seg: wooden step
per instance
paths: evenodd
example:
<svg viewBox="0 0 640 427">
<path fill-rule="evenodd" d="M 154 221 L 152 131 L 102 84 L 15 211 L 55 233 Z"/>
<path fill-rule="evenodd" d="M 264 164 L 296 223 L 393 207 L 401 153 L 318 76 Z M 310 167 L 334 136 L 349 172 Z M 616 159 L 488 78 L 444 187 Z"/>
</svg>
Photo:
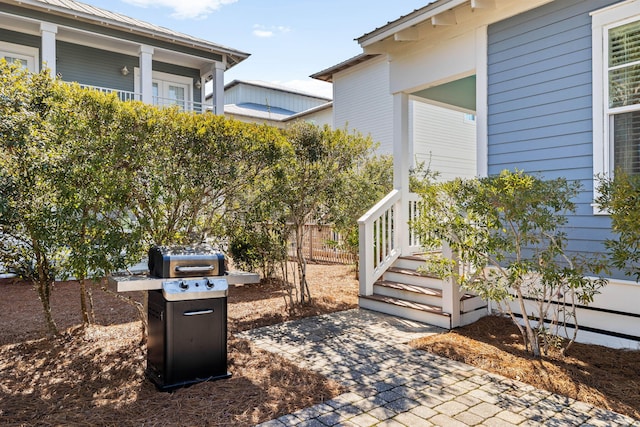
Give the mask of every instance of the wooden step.
<svg viewBox="0 0 640 427">
<path fill-rule="evenodd" d="M 393 289 L 401 291 L 406 291 L 428 296 L 437 297 L 442 297 L 442 291 L 438 289 L 435 289 L 424 286 L 402 283 L 394 281 L 384 280 L 379 280 L 373 284 L 379 286 Z"/>
<path fill-rule="evenodd" d="M 447 329 L 451 329 L 451 319 L 449 313 L 444 313 L 440 307 L 401 299 L 374 294 L 369 296 L 359 296 L 359 303 L 360 307 L 404 318 L 417 321 Z"/>
<path fill-rule="evenodd" d="M 395 267 L 390 267 L 383 275 L 381 279 L 401 283 L 426 287 L 434 289 L 442 289 L 442 280 L 433 275 L 423 274 L 414 269 Z"/>
<path fill-rule="evenodd" d="M 442 290 L 420 285 L 403 283 L 389 280 L 378 280 L 373 287 L 373 294 L 416 302 L 418 303 L 437 306 L 442 306 Z"/>
<path fill-rule="evenodd" d="M 426 277 L 439 279 L 439 277 L 433 274 L 420 272 L 415 269 L 396 267 L 391 267 L 386 271 L 389 272 L 401 274 L 419 277 Z"/>
</svg>

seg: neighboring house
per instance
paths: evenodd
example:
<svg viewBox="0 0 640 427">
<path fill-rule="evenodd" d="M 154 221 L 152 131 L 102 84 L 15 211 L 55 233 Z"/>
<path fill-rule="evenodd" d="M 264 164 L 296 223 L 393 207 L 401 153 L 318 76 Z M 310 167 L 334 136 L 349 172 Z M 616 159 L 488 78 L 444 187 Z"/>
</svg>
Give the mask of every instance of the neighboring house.
<svg viewBox="0 0 640 427">
<path fill-rule="evenodd" d="M 158 105 L 177 105 L 188 111 L 212 110 L 219 113 L 223 110 L 224 71 L 247 58 L 249 54 L 86 4 L 71 0 L 0 0 L 0 56 L 10 61 L 20 60 L 29 70 L 38 71 L 46 66 L 52 74 L 67 82 L 75 82 L 107 92 L 117 92 L 122 100 L 136 99 Z M 203 106 L 205 84 L 213 80 L 213 104 Z"/>
<path fill-rule="evenodd" d="M 393 154 L 393 97 L 389 90 L 390 65 L 385 55 L 364 53 L 313 75 L 312 78 L 333 83 L 333 119 L 334 127 L 346 127 L 370 136 L 378 145 L 377 154 Z M 409 154 L 414 166 L 421 163 L 438 172 L 441 179 L 451 179 L 455 177 L 474 177 L 476 172 L 475 110 L 462 108 L 453 109 L 440 106 L 437 101 L 412 96 L 409 103 Z"/>
<path fill-rule="evenodd" d="M 597 174 L 610 175 L 615 167 L 622 167 L 632 174 L 640 173 L 640 139 L 637 130 L 640 126 L 640 55 L 640 0 L 598 0 L 437 0 L 357 39 L 365 55 L 383 55 L 389 62 L 388 92 L 392 98 L 395 191 L 361 219 L 361 243 L 360 302 L 362 306 L 449 327 L 471 322 L 488 311 L 483 304 L 459 295 L 456 288 L 440 284 L 424 285 L 442 289 L 439 294 L 412 296 L 409 287 L 391 289 L 377 279 L 410 282 L 415 278 L 399 277 L 397 267 L 409 267 L 410 260 L 400 258 L 421 250 L 406 223 L 415 213 L 416 196 L 408 191 L 411 156 L 411 100 L 418 98 L 457 110 L 473 110 L 476 116 L 477 175 L 494 175 L 505 169 L 518 169 L 547 178 L 565 177 L 582 183 L 583 189 L 577 199 L 577 212 L 568 218 L 569 251 L 588 254 L 605 252 L 604 240 L 613 237 L 608 216 L 593 204 L 597 193 Z M 640 341 L 640 285 L 620 272 L 613 272 L 608 284 L 589 306 L 579 308 L 580 341 L 639 348 Z"/>
<path fill-rule="evenodd" d="M 331 111 L 332 105 L 331 99 L 307 93 L 280 85 L 261 81 L 234 80 L 225 86 L 224 97 L 224 108 L 225 116 L 245 122 L 264 123 L 279 127 L 283 127 L 295 120 L 302 120 L 322 126 L 326 124 L 331 125 L 332 115 Z"/>
</svg>

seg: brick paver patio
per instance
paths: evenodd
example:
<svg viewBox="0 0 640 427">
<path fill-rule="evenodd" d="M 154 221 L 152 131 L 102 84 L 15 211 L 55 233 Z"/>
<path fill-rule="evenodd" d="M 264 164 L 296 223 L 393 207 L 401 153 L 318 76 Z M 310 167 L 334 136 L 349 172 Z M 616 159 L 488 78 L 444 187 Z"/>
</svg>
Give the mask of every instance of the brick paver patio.
<svg viewBox="0 0 640 427">
<path fill-rule="evenodd" d="M 640 426 L 640 421 L 555 394 L 464 364 L 411 348 L 406 344 L 413 338 L 432 333 L 441 333 L 441 329 L 361 309 L 341 312 L 294 321 L 244 332 L 240 336 L 251 340 L 261 348 L 279 354 L 308 369 L 316 371 L 346 386 L 350 391 L 336 398 L 262 424 L 261 427 L 304 426 L 494 426 Z"/>
</svg>

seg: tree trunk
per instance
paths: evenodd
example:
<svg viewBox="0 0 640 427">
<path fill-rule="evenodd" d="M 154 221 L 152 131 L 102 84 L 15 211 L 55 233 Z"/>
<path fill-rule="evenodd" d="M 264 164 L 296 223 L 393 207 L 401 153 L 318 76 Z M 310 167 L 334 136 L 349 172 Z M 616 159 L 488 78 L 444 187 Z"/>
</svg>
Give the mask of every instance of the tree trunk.
<svg viewBox="0 0 640 427">
<path fill-rule="evenodd" d="M 296 252 L 298 263 L 298 267 L 300 275 L 299 279 L 300 281 L 299 285 L 300 291 L 300 304 L 311 303 L 311 297 L 310 292 L 306 278 L 306 261 L 304 256 L 303 247 L 303 231 L 304 225 L 297 224 L 296 227 Z"/>
<path fill-rule="evenodd" d="M 86 298 L 87 300 L 86 294 L 85 279 L 79 279 L 80 287 L 80 300 L 82 317 L 83 321 L 83 325 L 86 326 L 90 324 L 90 321 L 88 312 L 87 303 Z"/>
<path fill-rule="evenodd" d="M 521 289 L 517 287 L 516 293 L 521 312 L 525 331 L 527 335 L 522 337 L 527 341 L 529 341 L 530 348 L 533 356 L 537 358 L 541 357 L 540 344 L 537 335 L 533 329 L 531 325 L 530 321 L 527 315 L 526 308 L 524 302 L 524 298 Z"/>
<path fill-rule="evenodd" d="M 50 298 L 52 281 L 50 277 L 50 273 L 47 259 L 45 254 L 40 249 L 40 245 L 38 241 L 34 239 L 32 242 L 36 260 L 37 273 L 33 279 L 34 284 L 40 300 L 42 304 L 44 317 L 47 330 L 50 335 L 58 335 L 59 333 L 51 312 Z"/>
</svg>

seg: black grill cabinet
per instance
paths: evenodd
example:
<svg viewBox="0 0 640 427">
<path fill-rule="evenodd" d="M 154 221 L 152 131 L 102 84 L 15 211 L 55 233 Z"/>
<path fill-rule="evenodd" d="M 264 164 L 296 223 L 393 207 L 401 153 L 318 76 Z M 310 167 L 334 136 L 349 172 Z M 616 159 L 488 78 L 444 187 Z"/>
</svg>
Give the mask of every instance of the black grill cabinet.
<svg viewBox="0 0 640 427">
<path fill-rule="evenodd" d="M 198 250 L 182 247 L 175 249 L 163 247 L 153 247 L 149 253 L 149 271 L 172 277 L 162 281 L 161 289 L 148 291 L 148 305 L 147 375 L 160 390 L 166 391 L 200 382 L 231 377 L 227 370 L 227 304 L 228 284 L 224 274 L 224 256 L 208 247 L 203 250 L 199 245 Z M 218 275 L 202 277 L 193 277 L 205 271 Z"/>
</svg>

